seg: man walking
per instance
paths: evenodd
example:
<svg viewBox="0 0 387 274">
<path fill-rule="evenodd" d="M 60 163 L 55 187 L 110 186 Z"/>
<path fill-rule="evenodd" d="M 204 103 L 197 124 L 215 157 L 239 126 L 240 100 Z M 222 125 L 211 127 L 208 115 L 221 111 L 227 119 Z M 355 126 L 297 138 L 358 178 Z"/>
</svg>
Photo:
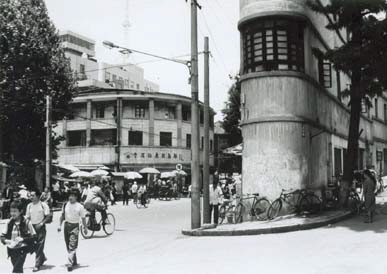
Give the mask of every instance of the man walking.
<svg viewBox="0 0 387 274">
<path fill-rule="evenodd" d="M 41 193 L 37 190 L 31 192 L 30 196 L 32 202 L 27 205 L 26 212 L 26 218 L 30 220 L 30 221 L 33 226 L 37 236 L 35 248 L 35 252 L 36 256 L 35 261 L 35 267 L 33 268 L 33 272 L 37 272 L 47 259 L 44 253 L 44 249 L 46 236 L 46 223 L 50 214 L 50 210 L 47 204 L 40 201 Z"/>
<path fill-rule="evenodd" d="M 123 198 L 123 205 L 128 205 L 129 197 L 129 188 L 127 183 L 125 181 L 123 188 L 122 186 Z"/>
<path fill-rule="evenodd" d="M 212 212 L 213 210 L 214 214 L 213 220 L 215 225 L 219 224 L 218 223 L 218 219 L 219 205 L 220 199 L 222 196 L 222 190 L 220 186 L 218 186 L 218 183 L 215 179 L 213 183 L 209 187 L 210 208 L 210 216 L 212 216 Z"/>
<path fill-rule="evenodd" d="M 64 234 L 65 242 L 68 253 L 68 260 L 67 269 L 69 272 L 72 271 L 74 266 L 78 265 L 77 259 L 76 252 L 78 246 L 79 234 L 79 229 L 80 221 L 82 221 L 84 232 L 86 235 L 88 232 L 85 218 L 86 212 L 83 206 L 77 201 L 79 193 L 76 189 L 71 189 L 69 192 L 68 202 L 65 203 L 62 209 L 62 214 L 60 218 L 60 223 L 58 228 L 58 232 L 62 231 L 61 230 L 62 223 L 65 222 L 64 227 Z"/>
</svg>

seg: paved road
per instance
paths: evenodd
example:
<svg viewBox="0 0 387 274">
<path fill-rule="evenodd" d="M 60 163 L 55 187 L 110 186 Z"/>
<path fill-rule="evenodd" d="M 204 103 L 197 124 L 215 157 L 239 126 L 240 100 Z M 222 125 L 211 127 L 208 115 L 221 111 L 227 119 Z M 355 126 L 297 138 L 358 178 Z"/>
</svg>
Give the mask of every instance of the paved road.
<svg viewBox="0 0 387 274">
<path fill-rule="evenodd" d="M 223 273 L 278 273 L 317 274 L 321 273 L 340 274 L 344 273 L 363 274 L 386 273 L 387 265 L 386 255 L 387 251 L 387 214 L 387 209 L 382 209 L 374 224 L 364 224 L 361 218 L 354 218 L 332 226 L 313 230 L 288 233 L 256 236 L 199 238 L 181 236 L 180 229 L 189 226 L 190 203 L 186 198 L 178 201 L 167 202 L 153 201 L 149 209 L 137 209 L 132 204 L 128 207 L 116 206 L 110 209 L 116 216 L 118 224 L 116 233 L 108 238 L 99 233 L 97 238 L 81 241 L 78 256 L 81 267 L 73 271 L 77 273 L 183 273 Z M 56 233 L 57 223 L 49 225 L 47 243 L 48 267 L 40 273 L 56 273 L 65 272 L 65 248 L 62 234 Z M 5 248 L 0 246 L 0 273 L 8 273 L 11 265 L 5 258 Z M 30 255 L 25 266 L 25 272 L 32 272 L 33 259 Z M 55 223 L 58 217 L 56 213 Z"/>
</svg>

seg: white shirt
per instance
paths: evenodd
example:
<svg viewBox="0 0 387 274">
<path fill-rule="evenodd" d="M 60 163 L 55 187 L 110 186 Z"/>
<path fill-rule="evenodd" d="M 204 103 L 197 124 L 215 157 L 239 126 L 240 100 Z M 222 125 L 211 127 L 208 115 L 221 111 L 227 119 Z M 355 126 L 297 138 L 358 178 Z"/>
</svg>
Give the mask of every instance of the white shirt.
<svg viewBox="0 0 387 274">
<path fill-rule="evenodd" d="M 77 202 L 73 204 L 69 202 L 67 202 L 65 206 L 64 211 L 65 221 L 69 223 L 79 223 L 81 219 L 81 218 L 85 218 L 86 212 L 84 208 L 81 204 Z"/>
<path fill-rule="evenodd" d="M 18 193 L 20 196 L 20 198 L 28 199 L 29 198 L 28 195 L 29 197 L 29 192 L 27 190 L 23 189 L 21 189 Z"/>
<path fill-rule="evenodd" d="M 50 210 L 47 204 L 39 201 L 37 204 L 33 204 L 33 203 L 28 204 L 26 211 L 26 218 L 28 218 L 31 222 L 33 225 L 41 223 L 44 220 L 45 216 L 49 215 L 50 211 Z"/>
<path fill-rule="evenodd" d="M 218 205 L 220 203 L 220 199 L 222 195 L 222 191 L 220 187 L 221 186 L 217 186 L 214 190 L 212 183 L 209 187 L 210 204 L 214 205 Z"/>
<path fill-rule="evenodd" d="M 58 182 L 53 185 L 53 190 L 54 192 L 58 192 L 60 189 L 60 185 Z"/>
<path fill-rule="evenodd" d="M 85 202 L 85 203 L 92 202 L 90 203 L 95 203 L 99 204 L 102 203 L 102 199 L 100 198 L 98 193 L 101 191 L 101 188 L 97 186 L 94 186 L 88 190 L 87 195 Z"/>
<path fill-rule="evenodd" d="M 138 191 L 141 195 L 142 194 L 146 192 L 146 186 L 141 186 Z"/>
<path fill-rule="evenodd" d="M 133 184 L 135 185 L 132 185 L 131 190 L 132 193 L 136 193 L 138 189 L 138 188 L 137 184 Z"/>
</svg>

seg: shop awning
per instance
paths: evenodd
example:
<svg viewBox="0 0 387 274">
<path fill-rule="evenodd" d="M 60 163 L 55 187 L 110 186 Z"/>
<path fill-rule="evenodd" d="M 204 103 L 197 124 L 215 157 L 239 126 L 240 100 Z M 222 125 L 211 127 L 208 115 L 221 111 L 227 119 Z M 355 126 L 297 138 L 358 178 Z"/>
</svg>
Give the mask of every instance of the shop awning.
<svg viewBox="0 0 387 274">
<path fill-rule="evenodd" d="M 238 156 L 242 156 L 243 148 L 243 143 L 236 145 L 232 147 L 224 149 L 221 153 L 234 155 Z"/>
</svg>

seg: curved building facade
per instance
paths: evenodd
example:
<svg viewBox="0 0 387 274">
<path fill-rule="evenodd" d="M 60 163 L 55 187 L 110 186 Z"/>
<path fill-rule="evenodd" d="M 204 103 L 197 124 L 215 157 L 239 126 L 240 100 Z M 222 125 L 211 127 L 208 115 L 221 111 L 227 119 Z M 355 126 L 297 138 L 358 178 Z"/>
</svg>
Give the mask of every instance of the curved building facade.
<svg viewBox="0 0 387 274">
<path fill-rule="evenodd" d="M 119 171 L 139 170 L 144 167 L 149 166 L 155 167 L 161 171 L 175 169 L 176 164 L 182 164 L 184 169 L 189 172 L 191 160 L 191 99 L 188 97 L 165 93 L 118 89 L 95 89 L 82 92 L 74 99 L 72 104 L 73 114 L 68 116 L 66 120 L 60 121 L 55 129 L 56 133 L 65 137 L 59 149 L 59 163 L 70 164 L 85 169 L 104 165 Z M 203 105 L 201 109 L 200 129 L 201 147 L 203 149 Z M 210 148 L 213 149 L 213 115 L 211 115 L 210 130 Z M 212 156 L 209 162 L 213 165 Z"/>
<path fill-rule="evenodd" d="M 348 99 L 341 97 L 341 93 L 350 83 L 349 79 L 343 74 L 335 70 L 329 62 L 323 59 L 323 54 L 326 50 L 340 46 L 340 41 L 334 32 L 328 31 L 325 27 L 327 23 L 324 17 L 313 12 L 306 7 L 306 0 L 240 0 L 240 15 L 239 28 L 241 36 L 241 106 L 242 118 L 241 125 L 244 142 L 243 161 L 243 193 L 258 192 L 272 199 L 278 197 L 282 189 L 298 189 L 306 187 L 317 191 L 331 182 L 343 171 L 343 160 L 346 152 L 349 121 Z M 358 169 L 373 164 L 380 174 L 385 174 L 387 170 L 387 99 L 384 95 L 373 99 L 373 108 L 362 115 L 360 127 L 363 131 L 361 133 Z"/>
</svg>

